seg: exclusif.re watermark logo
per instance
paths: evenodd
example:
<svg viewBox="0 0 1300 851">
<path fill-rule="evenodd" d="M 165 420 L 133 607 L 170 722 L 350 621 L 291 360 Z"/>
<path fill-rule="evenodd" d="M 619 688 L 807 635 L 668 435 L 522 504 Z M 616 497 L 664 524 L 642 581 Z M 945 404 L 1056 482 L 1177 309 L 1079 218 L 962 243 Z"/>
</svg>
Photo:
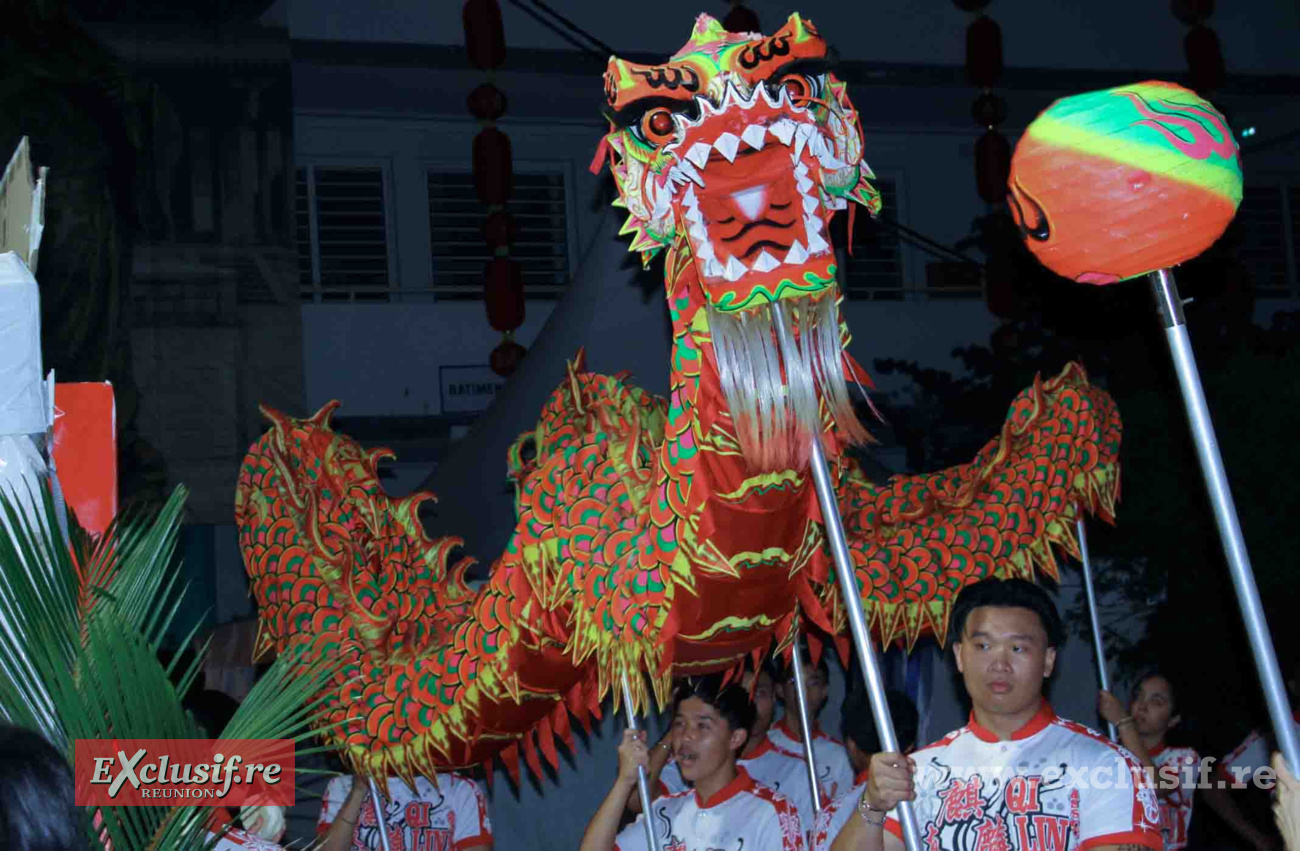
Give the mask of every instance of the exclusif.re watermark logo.
<svg viewBox="0 0 1300 851">
<path fill-rule="evenodd" d="M 79 739 L 74 745 L 75 802 L 79 806 L 154 806 L 171 807 L 180 804 L 239 806 L 292 806 L 294 802 L 294 746 L 292 740 L 264 739 L 224 740 L 202 739 Z"/>
</svg>

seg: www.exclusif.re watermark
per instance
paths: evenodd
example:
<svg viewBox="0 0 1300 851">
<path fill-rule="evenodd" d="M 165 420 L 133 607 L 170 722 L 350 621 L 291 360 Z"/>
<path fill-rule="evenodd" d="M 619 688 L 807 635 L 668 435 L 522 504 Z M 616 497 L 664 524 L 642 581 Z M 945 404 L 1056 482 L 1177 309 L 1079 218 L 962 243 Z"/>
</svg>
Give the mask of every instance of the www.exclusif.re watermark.
<svg viewBox="0 0 1300 851">
<path fill-rule="evenodd" d="M 291 740 L 129 739 L 77 740 L 73 751 L 77 806 L 173 806 L 179 803 L 206 803 L 230 806 L 258 805 L 291 806 L 294 802 L 294 748 Z"/>
</svg>

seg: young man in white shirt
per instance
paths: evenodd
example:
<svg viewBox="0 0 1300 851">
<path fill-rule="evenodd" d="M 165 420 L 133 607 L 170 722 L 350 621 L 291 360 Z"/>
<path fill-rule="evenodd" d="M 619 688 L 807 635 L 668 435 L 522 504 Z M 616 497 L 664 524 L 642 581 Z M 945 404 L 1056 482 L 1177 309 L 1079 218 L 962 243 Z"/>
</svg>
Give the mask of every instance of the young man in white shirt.
<svg viewBox="0 0 1300 851">
<path fill-rule="evenodd" d="M 817 718 L 827 700 L 829 679 L 826 653 L 821 654 L 817 666 L 813 666 L 808 653 L 800 647 L 804 673 L 807 709 L 812 728 L 811 733 L 813 751 L 820 793 L 827 800 L 833 800 L 852 786 L 853 773 L 844 744 L 821 730 Z M 784 706 L 784 715 L 768 732 L 768 736 L 779 749 L 802 756 L 804 752 L 800 719 L 798 711 L 798 696 L 793 670 L 785 666 L 778 681 L 778 691 Z"/>
<path fill-rule="evenodd" d="M 485 797 L 476 782 L 459 774 L 437 773 L 437 786 L 428 778 L 416 776 L 414 789 L 395 776 L 378 785 L 384 799 L 384 823 L 387 828 L 390 851 L 415 851 L 419 849 L 454 849 L 458 851 L 492 851 L 493 840 Z M 327 786 L 317 827 L 320 851 L 378 851 L 383 848 L 380 831 L 368 782 L 360 778 L 342 776 L 333 778 Z"/>
<path fill-rule="evenodd" d="M 955 661 L 974 706 L 968 725 L 908 757 L 897 753 L 877 753 L 870 761 L 870 777 L 858 801 L 857 817 L 849 820 L 833 844 L 833 851 L 903 851 L 897 804 L 912 800 L 922 842 L 929 851 L 980 851 L 984 849 L 1078 851 L 1163 851 L 1159 804 L 1143 770 L 1130 753 L 1083 726 L 1057 717 L 1041 694 L 1066 634 L 1054 604 L 1043 590 L 1027 580 L 993 578 L 964 588 L 954 605 L 950 623 Z"/>
<path fill-rule="evenodd" d="M 850 763 L 855 773 L 853 786 L 824 807 L 816 818 L 811 841 L 812 851 L 828 851 L 836 837 L 850 819 L 856 817 L 855 809 L 867 782 L 871 757 L 882 750 L 872 710 L 864 691 L 856 691 L 846 698 L 841 709 L 841 732 Z M 886 693 L 887 704 L 895 733 L 903 753 L 910 753 L 915 746 L 919 717 L 914 704 L 903 692 L 891 690 Z"/>
<path fill-rule="evenodd" d="M 812 828 L 816 815 L 803 752 L 791 753 L 777 747 L 767 734 L 772 724 L 775 706 L 774 666 L 770 662 L 764 664 L 757 672 L 745 674 L 741 682 L 742 688 L 751 693 L 754 715 L 748 738 L 736 762 L 737 766 L 743 767 L 756 782 L 784 795 L 795 807 L 805 829 Z M 691 786 L 683 778 L 675 760 L 671 758 L 669 742 L 672 734 L 671 729 L 651 752 L 649 770 L 652 791 L 658 788 L 658 795 L 686 791 Z M 627 808 L 634 813 L 640 813 L 639 796 L 634 789 Z M 823 796 L 821 803 L 825 805 L 829 801 Z"/>
<path fill-rule="evenodd" d="M 754 711 L 748 695 L 738 683 L 722 688 L 720 675 L 688 679 L 676 692 L 670 745 L 684 779 L 695 787 L 691 790 L 658 796 L 651 804 L 651 826 L 661 851 L 703 851 L 737 848 L 777 851 L 802 851 L 806 848 L 798 813 L 787 798 L 755 782 L 735 760 L 748 737 Z M 644 731 L 625 731 L 619 750 L 619 771 L 613 786 L 586 828 L 579 851 L 648 851 L 644 826 L 644 813 L 619 833 L 618 827 L 629 795 L 636 789 L 638 766 L 646 766 L 649 760 Z"/>
</svg>

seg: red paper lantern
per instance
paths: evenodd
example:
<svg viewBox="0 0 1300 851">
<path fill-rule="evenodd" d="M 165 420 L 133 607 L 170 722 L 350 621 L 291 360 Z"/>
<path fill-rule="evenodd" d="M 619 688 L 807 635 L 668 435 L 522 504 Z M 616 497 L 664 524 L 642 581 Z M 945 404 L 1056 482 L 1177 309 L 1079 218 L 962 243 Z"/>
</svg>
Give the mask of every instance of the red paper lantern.
<svg viewBox="0 0 1300 851">
<path fill-rule="evenodd" d="M 478 198 L 483 204 L 494 205 L 504 204 L 510 193 L 512 185 L 512 151 L 509 138 L 496 127 L 485 127 L 473 140 L 472 169 Z"/>
<path fill-rule="evenodd" d="M 971 23 L 967 30 L 966 57 L 966 66 L 968 77 L 975 86 L 990 87 L 999 80 L 1003 70 L 1002 36 L 999 24 L 985 16 L 981 16 Z"/>
<path fill-rule="evenodd" d="M 1006 138 L 996 130 L 990 129 L 983 134 L 975 145 L 976 180 L 980 197 L 986 202 L 992 204 L 1004 202 L 1007 194 L 1011 160 L 1011 148 Z"/>
<path fill-rule="evenodd" d="M 1171 0 L 1171 10 L 1177 19 L 1186 25 L 1193 26 L 1201 23 L 1213 14 L 1215 6 L 1214 0 Z"/>
<path fill-rule="evenodd" d="M 762 31 L 758 16 L 755 12 L 740 3 L 736 3 L 722 22 L 725 30 L 735 33 L 758 33 Z"/>
<path fill-rule="evenodd" d="M 514 242 L 518 233 L 518 226 L 513 216 L 505 210 L 496 210 L 488 215 L 482 227 L 484 237 L 490 249 L 494 251 L 500 248 L 505 248 Z"/>
<path fill-rule="evenodd" d="M 488 261 L 485 267 L 485 305 L 490 325 L 497 331 L 512 331 L 522 325 L 525 315 L 524 290 L 522 268 L 518 262 L 508 257 L 494 257 Z"/>
<path fill-rule="evenodd" d="M 467 106 L 470 113 L 481 120 L 496 120 L 506 112 L 507 100 L 505 93 L 490 83 L 484 83 L 472 90 L 467 98 Z"/>
<path fill-rule="evenodd" d="M 1203 95 L 1221 87 L 1226 77 L 1225 64 L 1217 37 L 1211 29 L 1203 26 L 1196 26 L 1188 32 L 1184 42 L 1184 46 L 1192 83 L 1195 90 Z"/>
<path fill-rule="evenodd" d="M 503 64 L 505 56 L 504 31 L 500 7 L 497 0 L 467 0 L 464 6 L 462 15 L 466 38 L 466 45 L 471 63 L 481 70 L 495 69 Z"/>
<path fill-rule="evenodd" d="M 508 378 L 517 368 L 527 351 L 524 347 L 513 340 L 511 334 L 507 331 L 502 342 L 490 353 L 489 364 L 494 373 Z"/>
</svg>

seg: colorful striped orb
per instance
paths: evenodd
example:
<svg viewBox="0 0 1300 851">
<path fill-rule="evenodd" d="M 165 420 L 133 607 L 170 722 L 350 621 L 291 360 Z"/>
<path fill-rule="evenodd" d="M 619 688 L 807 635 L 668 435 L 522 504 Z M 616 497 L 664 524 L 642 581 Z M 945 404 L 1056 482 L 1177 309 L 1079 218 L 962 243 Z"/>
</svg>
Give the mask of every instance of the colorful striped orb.
<svg viewBox="0 0 1300 851">
<path fill-rule="evenodd" d="M 1059 99 L 1032 122 L 1016 147 L 1010 172 L 1008 202 L 1020 231 L 1039 260 L 1058 274 L 1080 283 L 1110 284 L 1189 261 L 1210 246 L 1232 221 L 1242 196 L 1242 176 L 1238 147 L 1223 116 L 1196 93 L 1170 82 L 1150 81 Z"/>
</svg>

